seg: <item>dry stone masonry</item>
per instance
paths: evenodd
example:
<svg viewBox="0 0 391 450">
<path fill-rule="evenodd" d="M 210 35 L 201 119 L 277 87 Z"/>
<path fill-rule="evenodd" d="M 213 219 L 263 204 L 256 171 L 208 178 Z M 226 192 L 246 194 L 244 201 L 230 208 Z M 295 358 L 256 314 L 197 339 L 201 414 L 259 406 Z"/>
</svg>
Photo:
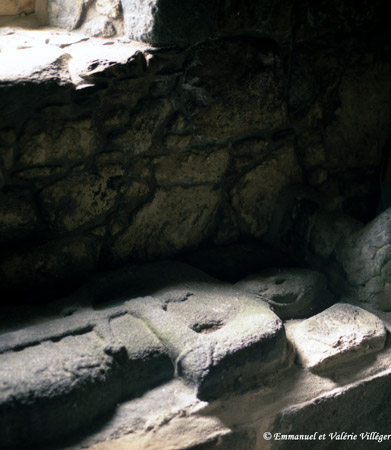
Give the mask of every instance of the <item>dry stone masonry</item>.
<svg viewBox="0 0 391 450">
<path fill-rule="evenodd" d="M 390 178 L 391 42 L 386 1 L 233 0 L 229 1 L 118 0 L 4 1 L 0 9 L 0 299 L 0 449 L 81 450 L 198 450 L 367 449 L 391 439 L 391 347 L 391 200 L 387 195 Z M 285 436 L 315 436 L 316 445 L 309 447 L 301 439 L 283 440 Z"/>
</svg>

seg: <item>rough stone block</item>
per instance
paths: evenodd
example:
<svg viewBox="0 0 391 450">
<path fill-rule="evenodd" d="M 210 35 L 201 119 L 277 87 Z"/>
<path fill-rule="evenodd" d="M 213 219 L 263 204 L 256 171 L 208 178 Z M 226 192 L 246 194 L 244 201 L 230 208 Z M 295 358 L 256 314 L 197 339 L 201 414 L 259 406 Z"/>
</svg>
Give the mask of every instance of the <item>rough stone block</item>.
<svg viewBox="0 0 391 450">
<path fill-rule="evenodd" d="M 119 369 L 122 389 L 122 396 L 125 398 L 140 393 L 173 377 L 174 368 L 171 360 L 168 356 L 166 349 L 155 334 L 154 335 L 143 321 L 129 315 L 124 315 L 110 320 L 110 327 L 113 339 L 126 349 L 126 358 L 122 358 L 122 363 Z"/>
<path fill-rule="evenodd" d="M 273 156 L 265 160 L 264 162 L 245 174 L 238 182 L 232 190 L 232 204 L 234 209 L 241 218 L 241 229 L 251 236 L 260 237 L 267 232 L 275 203 L 281 189 L 285 186 L 300 182 L 302 176 L 300 167 L 296 158 L 295 152 L 292 146 L 286 146 L 275 152 Z"/>
<path fill-rule="evenodd" d="M 382 321 L 374 315 L 358 307 L 343 303 L 339 303 L 329 308 L 321 313 L 302 322 L 293 332 L 293 342 L 298 354 L 299 358 L 303 365 L 315 371 L 327 370 L 365 354 L 381 350 L 385 346 L 386 330 Z"/>
<path fill-rule="evenodd" d="M 347 275 L 348 283 L 356 290 L 361 301 L 368 301 L 376 305 L 385 311 L 391 311 L 391 207 L 386 210 L 360 230 L 351 236 L 339 250 L 338 257 Z"/>
<path fill-rule="evenodd" d="M 211 185 L 201 185 L 188 187 L 176 187 L 169 189 L 158 188 L 151 202 L 145 205 L 138 211 L 131 224 L 123 234 L 116 239 L 113 246 L 113 257 L 125 261 L 131 255 L 136 255 L 141 258 L 156 257 L 174 254 L 181 249 L 197 245 L 204 237 L 215 223 L 216 211 L 221 200 L 221 191 L 216 189 Z"/>
<path fill-rule="evenodd" d="M 1 432 L 0 443 L 2 447 L 33 444 L 38 435 L 41 440 L 68 434 L 84 423 L 93 419 L 97 414 L 113 406 L 113 400 L 119 398 L 118 393 L 109 390 L 101 391 L 110 372 L 111 358 L 103 352 L 102 342 L 93 332 L 78 336 L 68 336 L 58 342 L 47 341 L 37 345 L 30 346 L 19 352 L 10 351 L 0 355 L 1 378 L 0 387 L 0 420 Z"/>
<path fill-rule="evenodd" d="M 118 194 L 110 185 L 109 180 L 94 174 L 86 173 L 82 173 L 73 175 L 56 183 L 42 191 L 40 197 L 43 212 L 54 229 L 72 231 L 97 219 L 108 212 L 115 205 L 115 200 Z"/>
<path fill-rule="evenodd" d="M 96 417 L 116 407 L 118 403 L 132 396 L 139 394 L 173 377 L 173 366 L 164 347 L 142 321 L 126 315 L 125 311 L 110 310 L 99 313 L 89 310 L 86 315 L 79 311 L 67 318 L 54 320 L 0 336 L 0 424 L 2 431 L 0 438 L 0 447 L 30 445 L 69 434 L 92 422 Z M 20 433 L 20 429 L 24 429 L 26 433 Z"/>
<path fill-rule="evenodd" d="M 47 8 L 49 21 L 50 25 L 71 30 L 78 28 L 83 22 L 89 0 L 48 0 L 48 6 Z"/>
<path fill-rule="evenodd" d="M 121 12 L 121 1 L 119 0 L 97 0 L 95 6 L 97 12 L 102 15 L 105 16 L 109 17 L 111 19 L 116 19 L 120 16 Z"/>
</svg>

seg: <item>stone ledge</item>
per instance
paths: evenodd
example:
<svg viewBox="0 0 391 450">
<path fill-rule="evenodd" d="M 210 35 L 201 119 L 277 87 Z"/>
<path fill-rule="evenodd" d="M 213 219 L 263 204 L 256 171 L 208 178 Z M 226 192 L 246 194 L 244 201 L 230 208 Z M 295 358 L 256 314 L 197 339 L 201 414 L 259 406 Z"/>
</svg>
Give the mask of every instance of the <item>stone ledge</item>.
<svg viewBox="0 0 391 450">
<path fill-rule="evenodd" d="M 101 38 L 92 38 L 77 32 L 68 32 L 60 29 L 50 28 L 42 28 L 38 30 L 28 30 L 6 27 L 0 29 L 0 86 L 4 84 L 34 82 L 39 83 L 53 80 L 61 84 L 69 84 L 81 88 L 93 85 L 91 75 L 101 72 L 115 64 L 126 64 L 133 60 L 137 53 L 147 51 L 152 46 L 124 38 L 107 39 Z"/>
</svg>

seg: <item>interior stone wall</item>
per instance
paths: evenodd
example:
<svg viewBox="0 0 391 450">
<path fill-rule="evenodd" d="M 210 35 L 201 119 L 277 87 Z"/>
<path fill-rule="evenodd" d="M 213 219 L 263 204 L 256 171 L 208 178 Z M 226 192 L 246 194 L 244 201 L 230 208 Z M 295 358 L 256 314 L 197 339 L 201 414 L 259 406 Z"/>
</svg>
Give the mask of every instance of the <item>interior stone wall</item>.
<svg viewBox="0 0 391 450">
<path fill-rule="evenodd" d="M 192 43 L 147 50 L 139 53 L 125 64 L 108 64 L 106 69 L 89 77 L 92 87 L 77 91 L 70 82 L 61 82 L 54 74 L 51 81 L 0 83 L 0 140 L 0 274 L 2 291 L 29 299 L 39 299 L 60 287 L 71 287 L 93 272 L 134 262 L 177 257 L 194 250 L 255 239 L 263 241 L 268 234 L 281 191 L 295 185 L 304 186 L 319 195 L 325 211 L 343 213 L 364 223 L 375 217 L 379 195 L 379 172 L 387 154 L 390 135 L 391 84 L 390 37 L 384 19 L 383 2 L 307 2 L 303 1 L 249 2 L 232 2 L 217 10 L 215 22 L 207 32 L 212 38 L 190 36 Z"/>
</svg>

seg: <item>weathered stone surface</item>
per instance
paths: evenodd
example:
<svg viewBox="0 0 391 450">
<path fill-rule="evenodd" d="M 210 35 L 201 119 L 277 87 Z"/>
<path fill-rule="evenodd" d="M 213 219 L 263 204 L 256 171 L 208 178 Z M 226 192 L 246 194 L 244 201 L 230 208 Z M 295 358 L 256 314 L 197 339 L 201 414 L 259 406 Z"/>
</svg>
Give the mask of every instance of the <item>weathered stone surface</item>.
<svg viewBox="0 0 391 450">
<path fill-rule="evenodd" d="M 310 317 L 330 304 L 333 298 L 328 289 L 326 277 L 318 272 L 309 269 L 293 268 L 281 268 L 279 269 L 267 269 L 259 273 L 248 276 L 235 285 L 238 288 L 256 295 L 268 302 L 274 312 L 283 320 Z"/>
<path fill-rule="evenodd" d="M 70 433 L 123 400 L 170 378 L 175 374 L 196 388 L 199 397 L 210 399 L 239 387 L 247 387 L 261 376 L 265 376 L 289 363 L 286 339 L 282 323 L 264 302 L 211 278 L 184 264 L 161 263 L 123 270 L 91 283 L 57 306 L 63 317 L 0 336 L 0 387 L 0 421 L 4 431 L 0 439 L 2 445 L 22 445 L 29 439 L 30 444 Z M 32 413 L 37 418 L 28 425 L 28 435 L 17 432 Z M 141 293 L 149 290 L 154 296 L 132 297 L 136 292 Z M 61 413 L 54 415 L 50 412 L 61 405 Z M 119 301 L 125 295 L 126 302 Z M 47 426 L 51 432 L 44 432 Z"/>
<path fill-rule="evenodd" d="M 236 384 L 245 386 L 254 383 L 254 378 L 270 373 L 286 361 L 287 351 L 285 344 L 285 336 L 282 324 L 265 304 L 225 288 L 206 284 L 198 286 L 187 281 L 185 285 L 179 284 L 166 289 L 163 296 L 165 308 L 156 299 L 148 298 L 126 302 L 130 312 L 143 318 L 167 346 L 169 353 L 175 364 L 175 370 L 178 375 L 197 387 L 198 397 L 206 399 L 215 398 L 223 393 L 234 389 Z M 260 356 L 254 360 L 255 353 Z M 155 297 L 159 298 L 159 294 L 155 293 Z"/>
<path fill-rule="evenodd" d="M 130 124 L 127 130 L 116 136 L 112 139 L 112 144 L 115 149 L 134 155 L 146 154 L 153 151 L 153 138 L 161 133 L 162 128 L 168 119 L 173 110 L 172 106 L 168 100 L 161 99 L 151 102 L 147 102 L 142 105 L 142 110 L 136 115 L 131 118 Z"/>
<path fill-rule="evenodd" d="M 179 3 L 172 0 L 152 0 L 147 1 L 131 0 L 122 0 L 122 5 L 124 18 L 125 32 L 127 36 L 133 39 L 147 42 L 159 47 L 163 46 L 197 42 L 208 38 L 217 17 L 217 1 L 201 1 L 191 0 Z M 197 23 L 197 27 L 193 27 L 195 20 Z"/>
<path fill-rule="evenodd" d="M 22 149 L 19 159 L 19 163 L 25 167 L 38 166 L 61 165 L 74 165 L 77 163 L 82 163 L 95 152 L 97 144 L 91 124 L 91 120 L 78 121 L 80 122 L 71 122 L 66 125 L 59 123 L 53 128 L 51 134 L 42 130 L 42 124 L 35 121 L 27 124 L 24 135 L 19 142 Z M 37 127 L 40 132 L 35 132 Z"/>
<path fill-rule="evenodd" d="M 229 85 L 226 80 L 216 80 L 215 91 L 203 92 L 200 88 L 188 89 L 193 102 L 201 102 L 193 97 L 199 95 L 204 104 L 196 110 L 192 118 L 194 127 L 197 134 L 213 138 L 221 139 L 227 136 L 241 136 L 251 129 L 272 129 L 286 126 L 286 105 L 282 97 L 281 88 L 270 71 L 262 73 L 255 74 L 243 84 L 236 86 L 235 84 Z M 224 71 L 229 70 L 228 67 L 223 67 Z"/>
<path fill-rule="evenodd" d="M 281 189 L 285 186 L 300 182 L 301 178 L 301 170 L 298 164 L 293 147 L 289 146 L 285 146 L 274 152 L 266 161 L 242 177 L 239 182 L 232 190 L 232 204 L 236 212 L 241 229 L 247 234 L 256 237 L 260 237 L 267 231 L 275 202 Z"/>
<path fill-rule="evenodd" d="M 155 177 L 159 185 L 173 185 L 178 184 L 185 185 L 209 182 L 217 182 L 221 180 L 227 170 L 230 158 L 227 150 L 218 150 L 209 152 L 209 151 L 186 154 L 176 154 L 158 158 L 154 162 Z"/>
<path fill-rule="evenodd" d="M 100 37 L 107 38 L 115 36 L 117 32 L 114 25 L 111 21 L 106 18 L 102 17 L 97 17 L 86 23 L 84 27 L 85 33 L 93 37 Z"/>
<path fill-rule="evenodd" d="M 164 257 L 201 246 L 226 244 L 264 236 L 275 229 L 270 210 L 281 210 L 277 195 L 280 189 L 296 182 L 310 184 L 330 197 L 317 205 L 331 211 L 359 212 L 361 203 L 377 203 L 377 172 L 387 131 L 384 117 L 388 117 L 389 99 L 380 95 L 388 86 L 388 49 L 377 34 L 363 44 L 356 34 L 338 40 L 330 27 L 325 41 L 285 41 L 286 36 L 300 36 L 303 19 L 306 27 L 312 14 L 319 20 L 330 11 L 325 3 L 317 7 L 301 4 L 293 8 L 290 0 L 254 2 L 250 0 L 244 5 L 234 1 L 220 7 L 219 21 L 231 20 L 231 24 L 219 24 L 225 31 L 236 30 L 235 34 L 186 47 L 152 49 L 125 39 L 106 40 L 88 38 L 81 34 L 44 30 L 37 33 L 2 28 L 0 60 L 1 95 L 3 104 L 10 104 L 1 113 L 1 126 L 17 134 L 17 141 L 2 142 L 1 184 L 5 195 L 19 185 L 38 196 L 38 211 L 42 210 L 53 240 L 59 239 L 58 233 L 80 232 L 99 237 L 96 244 L 102 248 L 99 264 L 105 266 L 133 258 Z M 170 195 L 177 197 L 195 186 L 204 195 L 200 186 L 209 183 L 218 189 L 221 196 L 207 226 L 187 234 L 186 226 L 193 223 L 185 214 L 198 208 L 183 208 L 184 216 L 176 212 L 170 222 L 170 236 L 175 235 L 173 223 L 178 223 L 182 236 L 162 245 L 159 231 L 150 232 L 152 226 L 160 227 L 165 219 L 159 205 L 167 206 Z M 314 222 L 301 211 L 312 206 L 301 197 L 283 221 L 287 224 L 284 245 L 301 246 Z M 322 228 L 330 230 L 316 238 L 311 234 L 310 246 L 323 245 L 323 254 L 316 253 L 316 258 L 334 258 L 337 246 L 331 220 Z M 91 197 L 71 185 L 75 178 L 89 190 L 108 195 L 95 204 Z M 368 111 L 376 108 L 369 121 L 357 117 L 356 93 Z M 109 2 L 91 2 L 86 21 L 97 17 L 96 9 L 109 7 Z M 118 162 L 99 162 L 98 154 L 124 155 Z M 292 251 L 299 261 L 308 257 L 308 246 L 301 252 Z M 356 122 L 362 124 L 361 139 L 356 139 L 353 129 Z M 214 160 L 205 165 L 197 156 L 207 153 Z M 272 30 L 277 23 L 285 27 L 285 34 Z M 338 9 L 334 2 L 331 8 L 340 26 Z M 366 221 L 371 215 L 357 213 L 353 216 Z M 375 148 L 371 146 L 369 136 L 377 136 Z M 117 241 L 130 243 L 118 251 Z M 79 197 L 73 204 L 67 202 L 67 197 Z M 350 130 L 345 133 L 346 144 L 341 137 L 345 126 Z M 188 194 L 185 202 L 193 202 L 195 197 Z M 292 232 L 295 221 L 301 232 Z M 363 148 L 369 146 L 372 150 L 363 155 Z M 69 216 L 76 210 L 74 224 Z M 149 249 L 139 250 L 145 242 Z M 160 209 L 152 213 L 150 205 Z M 133 238 L 129 229 L 137 232 Z M 58 193 L 64 187 L 65 195 Z"/>
<path fill-rule="evenodd" d="M 110 369 L 110 357 L 104 354 L 101 342 L 93 332 L 82 335 L 65 337 L 57 343 L 48 341 L 25 349 L 19 352 L 8 352 L 0 355 L 1 377 L 0 400 L 1 446 L 31 445 L 39 432 L 40 440 L 52 439 L 60 434 L 66 435 L 75 430 L 80 423 L 93 418 L 99 410 L 107 410 L 111 405 L 110 394 L 100 392 Z M 61 411 L 61 414 L 52 414 L 53 410 Z M 20 433 L 21 428 L 25 429 L 27 433 Z M 91 388 L 86 392 L 88 384 Z"/>
<path fill-rule="evenodd" d="M 119 0 L 97 0 L 95 4 L 96 11 L 100 14 L 104 16 L 106 16 L 112 19 L 116 19 L 120 16 L 121 12 L 121 1 Z"/>
<path fill-rule="evenodd" d="M 233 143 L 232 153 L 234 157 L 232 162 L 233 166 L 232 170 L 236 173 L 246 172 L 254 168 L 265 160 L 272 151 L 270 148 L 269 141 L 265 139 L 250 138 Z"/>
<path fill-rule="evenodd" d="M 125 262 L 129 257 L 148 258 L 171 255 L 182 249 L 193 247 L 202 241 L 213 227 L 216 216 L 216 210 L 221 200 L 221 191 L 209 186 L 194 186 L 189 188 L 175 187 L 170 190 L 157 189 L 151 202 L 142 207 L 133 220 L 129 228 L 115 242 L 113 248 L 114 256 Z"/>
<path fill-rule="evenodd" d="M 259 440 L 257 444 L 264 450 L 298 450 L 314 448 L 324 450 L 331 450 L 337 448 L 348 450 L 352 448 L 362 450 L 379 446 L 388 447 L 390 440 L 390 424 L 389 413 L 386 411 L 390 402 L 390 387 L 391 379 L 389 373 L 384 372 L 379 375 L 362 380 L 346 387 L 336 386 L 331 391 L 309 401 L 298 404 L 292 407 L 284 408 L 275 415 L 262 421 L 258 432 Z M 265 440 L 265 432 L 270 434 L 272 440 Z"/>
<path fill-rule="evenodd" d="M 99 38 L 91 39 L 80 32 L 69 32 L 58 30 L 40 30 L 39 33 L 30 30 L 16 29 L 11 33 L 7 33 L 7 27 L 1 37 L 0 48 L 0 79 L 1 83 L 46 82 L 54 82 L 64 85 L 86 86 L 96 83 L 96 77 L 103 77 L 102 73 L 122 72 L 133 76 L 142 74 L 145 62 L 140 51 L 150 48 L 145 44 L 124 39 L 117 40 L 116 45 L 101 45 L 108 42 Z M 26 40 L 30 44 L 26 47 Z M 138 57 L 133 56 L 138 52 Z M 45 48 L 44 53 L 41 48 Z M 40 102 L 44 99 L 40 97 Z"/>
<path fill-rule="evenodd" d="M 367 225 L 350 237 L 339 250 L 338 257 L 347 275 L 348 283 L 352 286 L 362 301 L 366 301 L 376 305 L 385 311 L 391 311 L 391 208 L 389 208 L 377 217 Z"/>
<path fill-rule="evenodd" d="M 87 5 L 88 5 L 90 0 L 69 0 L 65 1 L 53 0 L 48 0 L 47 12 L 48 12 L 49 23 L 53 26 L 70 30 L 73 30 L 79 27 L 82 23 L 84 19 Z"/>
<path fill-rule="evenodd" d="M 293 333 L 293 342 L 301 363 L 312 370 L 317 371 L 332 369 L 342 363 L 350 361 L 367 353 L 378 351 L 384 347 L 386 336 L 386 332 L 383 322 L 374 315 L 358 307 L 343 303 L 338 303 L 317 315 L 305 320 L 296 327 Z"/>
<path fill-rule="evenodd" d="M 51 228 L 61 231 L 73 231 L 86 225 L 90 225 L 95 221 L 103 218 L 110 210 L 114 205 L 118 194 L 113 187 L 110 187 L 110 178 L 106 178 L 94 174 L 84 173 L 80 173 L 68 177 L 43 190 L 40 195 L 40 200 L 44 217 L 48 221 Z"/>
<path fill-rule="evenodd" d="M 0 396 L 0 418 L 4 432 L 1 439 L 2 445 L 12 444 L 17 445 L 51 439 L 60 435 L 66 435 L 92 421 L 95 417 L 116 406 L 118 402 L 172 377 L 173 368 L 165 350 L 157 339 L 140 320 L 127 316 L 116 317 L 115 312 L 106 312 L 105 317 L 112 317 L 110 323 L 100 319 L 101 314 L 95 314 L 92 310 L 87 314 L 76 314 L 68 319 L 49 322 L 17 332 L 2 335 L 0 341 L 0 365 L 2 369 Z M 18 435 L 19 424 L 26 424 L 31 413 L 39 419 L 29 423 L 29 434 Z M 59 407 L 60 414 L 53 415 L 51 411 Z M 88 332 L 92 327 L 96 331 Z M 117 357 L 117 365 L 113 359 Z M 9 417 L 15 419 L 8 422 Z M 19 352 L 11 351 L 17 348 Z"/>
</svg>

